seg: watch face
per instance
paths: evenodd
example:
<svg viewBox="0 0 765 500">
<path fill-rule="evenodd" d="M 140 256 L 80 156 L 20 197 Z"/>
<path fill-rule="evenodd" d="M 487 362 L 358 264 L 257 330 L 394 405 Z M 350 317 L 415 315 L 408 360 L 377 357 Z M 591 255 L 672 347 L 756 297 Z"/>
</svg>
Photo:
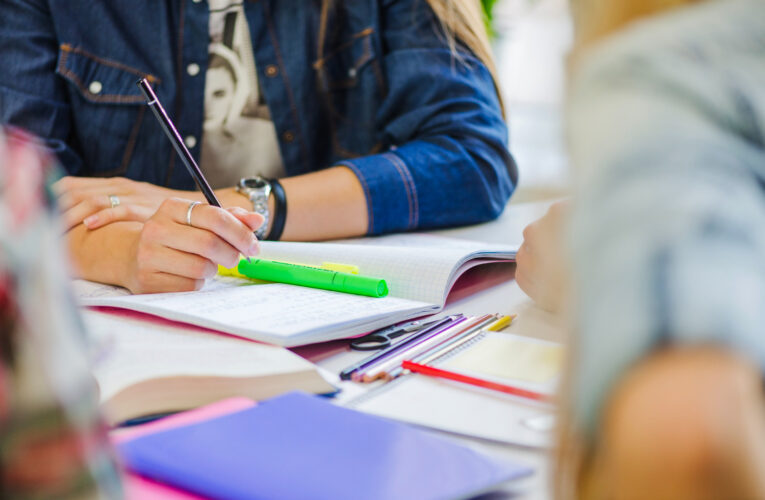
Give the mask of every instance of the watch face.
<svg viewBox="0 0 765 500">
<path fill-rule="evenodd" d="M 246 178 L 241 180 L 241 186 L 244 188 L 257 189 L 261 189 L 265 187 L 269 183 L 265 179 L 261 178 Z"/>
</svg>

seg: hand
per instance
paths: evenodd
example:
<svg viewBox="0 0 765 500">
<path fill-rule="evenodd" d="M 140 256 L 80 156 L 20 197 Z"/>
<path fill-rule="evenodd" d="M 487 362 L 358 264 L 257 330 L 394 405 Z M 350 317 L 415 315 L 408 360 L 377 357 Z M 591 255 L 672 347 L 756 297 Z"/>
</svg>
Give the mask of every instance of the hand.
<svg viewBox="0 0 765 500">
<path fill-rule="evenodd" d="M 568 202 L 559 202 L 552 205 L 545 215 L 525 228 L 523 234 L 524 240 L 518 251 L 516 258 L 517 265 L 515 278 L 520 288 L 543 308 L 552 312 L 562 312 L 566 296 L 568 284 L 568 269 L 565 256 L 563 232 Z"/>
<path fill-rule="evenodd" d="M 145 222 L 155 213 L 163 201 L 171 197 L 177 197 L 203 200 L 198 193 L 179 191 L 161 187 L 145 182 L 139 182 L 120 177 L 108 178 L 92 178 L 67 176 L 56 182 L 53 186 L 54 193 L 58 196 L 58 201 L 66 231 L 82 223 L 90 229 L 95 229 L 116 221 L 132 221 Z M 111 208 L 110 194 L 119 197 L 120 205 Z"/>
<path fill-rule="evenodd" d="M 187 225 L 186 216 L 191 201 L 175 198 L 164 200 L 156 212 L 145 223 L 130 246 L 127 265 L 121 283 L 135 293 L 148 293 L 197 290 L 203 286 L 205 279 L 215 276 L 219 264 L 228 267 L 236 267 L 240 254 L 247 256 L 257 255 L 259 249 L 258 242 L 253 233 L 263 222 L 263 216 L 238 208 L 223 209 L 200 203 L 192 211 L 192 226 Z"/>
</svg>

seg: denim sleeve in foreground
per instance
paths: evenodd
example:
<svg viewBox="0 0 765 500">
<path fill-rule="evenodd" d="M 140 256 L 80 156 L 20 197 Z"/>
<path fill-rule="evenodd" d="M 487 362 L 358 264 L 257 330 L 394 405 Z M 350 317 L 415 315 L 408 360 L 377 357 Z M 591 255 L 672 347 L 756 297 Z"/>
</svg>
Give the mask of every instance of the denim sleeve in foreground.
<svg viewBox="0 0 765 500">
<path fill-rule="evenodd" d="M 437 33 L 435 19 L 426 2 L 394 1 L 383 7 L 384 49 L 382 64 L 387 93 L 377 117 L 385 136 L 385 141 L 393 146 L 389 152 L 341 162 L 355 172 L 364 187 L 368 205 L 370 234 L 477 223 L 493 219 L 501 213 L 515 185 L 517 177 L 516 166 L 508 150 L 507 132 L 492 79 L 486 67 L 470 54 L 462 54 L 462 60 L 456 59 Z"/>
<path fill-rule="evenodd" d="M 754 127 L 763 117 L 747 116 L 747 97 L 726 86 L 710 61 L 686 61 L 667 59 L 659 65 L 649 60 L 633 65 L 605 65 L 579 79 L 572 93 L 569 128 L 572 164 L 577 168 L 578 196 L 571 232 L 578 306 L 577 343 L 574 347 L 573 409 L 574 425 L 590 439 L 596 432 L 600 412 L 611 388 L 631 365 L 660 346 L 711 343 L 737 351 L 765 368 L 765 190 L 765 151 Z M 765 60 L 761 52 L 760 59 L 750 58 L 747 73 L 760 75 L 759 89 L 765 88 Z"/>
<path fill-rule="evenodd" d="M 56 74 L 59 49 L 54 28 L 46 2 L 34 0 L 1 0 L 0 5 L 0 101 L 0 124 L 10 124 L 27 130 L 40 137 L 46 138 L 45 143 L 58 157 L 68 173 L 75 174 L 81 169 L 81 158 L 67 143 L 71 129 L 70 108 L 62 81 Z"/>
</svg>

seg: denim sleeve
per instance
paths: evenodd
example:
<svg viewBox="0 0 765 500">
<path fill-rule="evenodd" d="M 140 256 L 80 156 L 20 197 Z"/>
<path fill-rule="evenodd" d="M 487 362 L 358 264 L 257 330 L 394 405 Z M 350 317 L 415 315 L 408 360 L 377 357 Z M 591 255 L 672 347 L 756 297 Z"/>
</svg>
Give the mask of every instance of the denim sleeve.
<svg viewBox="0 0 765 500">
<path fill-rule="evenodd" d="M 765 308 L 761 305 L 765 292 L 765 136 L 757 124 L 763 122 L 743 88 L 758 89 L 765 85 L 764 44 L 755 58 L 739 52 L 740 74 L 725 74 L 731 65 L 706 58 L 702 52 L 654 50 L 649 58 L 633 58 L 617 51 L 611 61 L 600 57 L 578 74 L 571 92 L 568 129 L 572 164 L 577 170 L 577 200 L 571 231 L 577 302 L 577 328 L 571 398 L 574 422 L 585 435 L 593 438 L 607 394 L 628 368 L 653 350 L 668 345 L 712 344 L 739 352 L 765 368 Z M 739 23 L 728 23 L 737 30 Z"/>
<path fill-rule="evenodd" d="M 38 0 L 3 0 L 0 4 L 0 89 L 0 124 L 10 124 L 27 130 L 40 137 L 46 138 L 45 143 L 57 156 L 67 171 L 73 174 L 81 170 L 82 159 L 67 143 L 71 130 L 71 112 L 64 85 L 55 73 L 59 49 L 53 24 L 46 3 Z"/>
<path fill-rule="evenodd" d="M 391 150 L 383 153 L 340 162 L 355 172 L 364 187 L 368 205 L 370 234 L 476 223 L 493 219 L 501 213 L 517 181 L 516 166 L 508 150 L 507 133 L 493 81 L 487 68 L 472 55 L 461 48 L 456 58 L 445 42 L 433 14 L 424 1 L 382 1 L 383 50 L 382 65 L 387 93 L 377 117 Z"/>
</svg>

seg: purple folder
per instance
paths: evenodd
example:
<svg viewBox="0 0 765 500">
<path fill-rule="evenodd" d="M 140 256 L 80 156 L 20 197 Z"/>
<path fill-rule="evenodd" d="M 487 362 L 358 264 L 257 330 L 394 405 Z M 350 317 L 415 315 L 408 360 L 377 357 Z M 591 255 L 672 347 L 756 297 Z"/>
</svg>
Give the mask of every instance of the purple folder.
<svg viewBox="0 0 765 500">
<path fill-rule="evenodd" d="M 489 491 L 503 482 L 530 474 L 532 469 L 490 459 L 470 449 L 412 427 L 336 406 L 318 397 L 295 392 L 260 403 L 255 407 L 203 422 L 138 438 L 120 446 L 122 457 L 129 468 L 139 474 L 203 496 L 224 499 L 437 499 L 467 497 Z"/>
</svg>

